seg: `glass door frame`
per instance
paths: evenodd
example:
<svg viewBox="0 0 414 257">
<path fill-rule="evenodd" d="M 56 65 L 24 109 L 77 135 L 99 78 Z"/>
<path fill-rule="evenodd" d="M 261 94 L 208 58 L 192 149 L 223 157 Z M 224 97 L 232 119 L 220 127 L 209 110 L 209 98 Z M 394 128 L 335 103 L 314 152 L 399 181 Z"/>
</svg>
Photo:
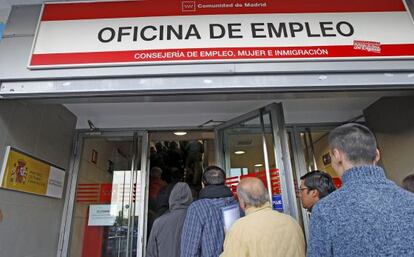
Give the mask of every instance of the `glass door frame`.
<svg viewBox="0 0 414 257">
<path fill-rule="evenodd" d="M 299 186 L 301 182 L 300 178 L 308 172 L 310 171 L 306 162 L 305 154 L 302 147 L 301 133 L 308 133 L 314 131 L 327 131 L 331 130 L 341 124 L 337 123 L 330 123 L 328 124 L 309 124 L 287 125 L 287 130 L 291 135 L 292 153 L 295 166 L 296 170 L 296 178 L 294 178 Z M 308 211 L 301 206 L 298 206 L 302 214 L 303 229 L 304 229 L 306 239 L 309 240 L 309 227 L 310 217 Z"/>
<path fill-rule="evenodd" d="M 80 169 L 84 139 L 89 138 L 124 137 L 133 137 L 133 155 L 131 167 L 131 172 L 137 174 L 137 180 L 141 180 L 142 184 L 140 194 L 141 196 L 139 202 L 135 202 L 140 206 L 138 225 L 140 235 L 137 239 L 137 255 L 132 257 L 144 257 L 146 240 L 146 215 L 147 211 L 148 185 L 149 176 L 148 171 L 148 148 L 149 144 L 147 131 L 139 130 L 102 130 L 96 131 L 82 130 L 78 130 L 74 138 L 73 148 L 69 171 L 67 177 L 67 181 L 64 206 L 59 237 L 57 257 L 68 257 L 68 250 L 70 246 L 70 239 L 72 227 L 72 223 L 78 176 Z M 132 256 L 132 252 L 129 251 L 133 248 L 131 244 L 132 240 L 128 240 L 128 245 L 127 256 Z M 138 137 L 141 137 L 141 146 L 138 145 Z M 131 217 L 129 217 L 128 226 L 131 227 Z M 130 200 L 132 197 L 133 189 L 130 192 Z M 130 238 L 131 231 L 128 231 L 128 238 Z M 138 168 L 139 159 L 141 164 Z M 139 169 L 142 172 L 138 173 Z"/>
<path fill-rule="evenodd" d="M 225 152 L 224 130 L 240 123 L 259 117 L 260 119 L 262 130 L 262 137 L 264 154 L 266 178 L 269 184 L 270 179 L 269 158 L 269 154 L 273 154 L 275 159 L 275 164 L 279 171 L 281 194 L 284 207 L 284 213 L 288 214 L 297 220 L 299 219 L 298 207 L 296 201 L 296 197 L 292 167 L 290 160 L 290 155 L 287 134 L 285 127 L 283 108 L 281 103 L 273 103 L 230 120 L 220 125 L 215 128 L 216 140 L 216 157 L 217 163 L 227 170 L 225 166 L 229 163 L 228 156 Z M 264 133 L 264 124 L 263 117 L 265 114 L 269 114 L 273 140 L 273 153 L 267 153 L 266 141 Z M 270 200 L 272 199 L 270 189 L 269 191 Z"/>
</svg>

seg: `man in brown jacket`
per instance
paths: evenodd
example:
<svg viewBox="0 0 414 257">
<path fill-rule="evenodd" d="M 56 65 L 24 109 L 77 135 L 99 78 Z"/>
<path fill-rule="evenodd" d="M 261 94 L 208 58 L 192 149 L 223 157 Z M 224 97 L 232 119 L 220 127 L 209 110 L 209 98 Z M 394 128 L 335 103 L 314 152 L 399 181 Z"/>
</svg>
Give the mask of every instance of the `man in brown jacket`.
<svg viewBox="0 0 414 257">
<path fill-rule="evenodd" d="M 305 257 L 305 243 L 303 233 L 300 227 L 292 217 L 272 210 L 267 191 L 260 179 L 256 178 L 246 178 L 241 181 L 237 189 L 240 207 L 245 210 L 246 216 L 240 219 L 235 222 L 226 236 L 224 246 L 224 250 L 220 257 L 242 257 L 246 256 L 269 257 Z"/>
</svg>

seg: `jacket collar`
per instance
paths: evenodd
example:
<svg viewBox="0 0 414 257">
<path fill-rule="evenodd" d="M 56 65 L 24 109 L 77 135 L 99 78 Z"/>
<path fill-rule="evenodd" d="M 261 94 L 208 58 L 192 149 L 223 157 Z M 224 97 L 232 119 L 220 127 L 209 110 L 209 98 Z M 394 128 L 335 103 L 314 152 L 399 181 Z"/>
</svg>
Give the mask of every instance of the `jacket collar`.
<svg viewBox="0 0 414 257">
<path fill-rule="evenodd" d="M 231 197 L 234 195 L 233 194 L 229 188 L 227 186 L 223 185 L 209 185 L 200 190 L 199 199 L 207 199 L 222 198 Z"/>
<path fill-rule="evenodd" d="M 383 183 L 387 181 L 384 171 L 381 167 L 373 165 L 368 165 L 364 166 L 354 167 L 352 168 L 347 170 L 342 177 L 343 185 L 357 183 L 361 184 L 372 183 Z"/>
</svg>

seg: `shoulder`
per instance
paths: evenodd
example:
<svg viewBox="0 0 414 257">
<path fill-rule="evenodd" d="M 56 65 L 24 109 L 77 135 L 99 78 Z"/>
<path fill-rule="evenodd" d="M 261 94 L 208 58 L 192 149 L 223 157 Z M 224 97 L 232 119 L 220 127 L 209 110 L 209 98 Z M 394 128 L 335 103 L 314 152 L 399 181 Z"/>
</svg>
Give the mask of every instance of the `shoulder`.
<svg viewBox="0 0 414 257">
<path fill-rule="evenodd" d="M 346 197 L 347 192 L 346 191 L 344 188 L 341 188 L 333 192 L 327 196 L 319 200 L 315 205 L 313 209 L 314 210 L 316 209 L 314 208 L 325 209 L 330 209 L 333 207 L 338 206 L 338 201 Z"/>
</svg>

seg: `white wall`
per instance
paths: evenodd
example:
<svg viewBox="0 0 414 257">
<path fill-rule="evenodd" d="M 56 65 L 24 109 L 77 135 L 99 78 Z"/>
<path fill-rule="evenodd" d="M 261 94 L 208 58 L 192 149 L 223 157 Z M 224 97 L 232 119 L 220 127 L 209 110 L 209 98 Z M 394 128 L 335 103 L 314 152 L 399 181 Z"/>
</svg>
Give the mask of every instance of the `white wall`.
<svg viewBox="0 0 414 257">
<path fill-rule="evenodd" d="M 6 146 L 11 145 L 27 152 L 39 158 L 55 164 L 68 170 L 69 161 L 76 122 L 76 117 L 61 105 L 38 105 L 21 102 L 15 102 L 0 100 L 0 162 L 2 164 Z M 56 257 L 63 206 L 64 200 L 34 195 L 0 188 L 0 208 L 3 213 L 3 220 L 0 224 L 0 256 L 5 257 Z M 66 186 L 68 177 L 66 173 Z"/>
<path fill-rule="evenodd" d="M 381 155 L 382 163 L 389 178 L 400 185 L 402 181 L 407 175 L 414 173 L 414 147 L 414 97 L 409 97 L 384 97 L 373 104 L 365 110 L 365 116 L 368 125 L 376 135 Z"/>
</svg>

